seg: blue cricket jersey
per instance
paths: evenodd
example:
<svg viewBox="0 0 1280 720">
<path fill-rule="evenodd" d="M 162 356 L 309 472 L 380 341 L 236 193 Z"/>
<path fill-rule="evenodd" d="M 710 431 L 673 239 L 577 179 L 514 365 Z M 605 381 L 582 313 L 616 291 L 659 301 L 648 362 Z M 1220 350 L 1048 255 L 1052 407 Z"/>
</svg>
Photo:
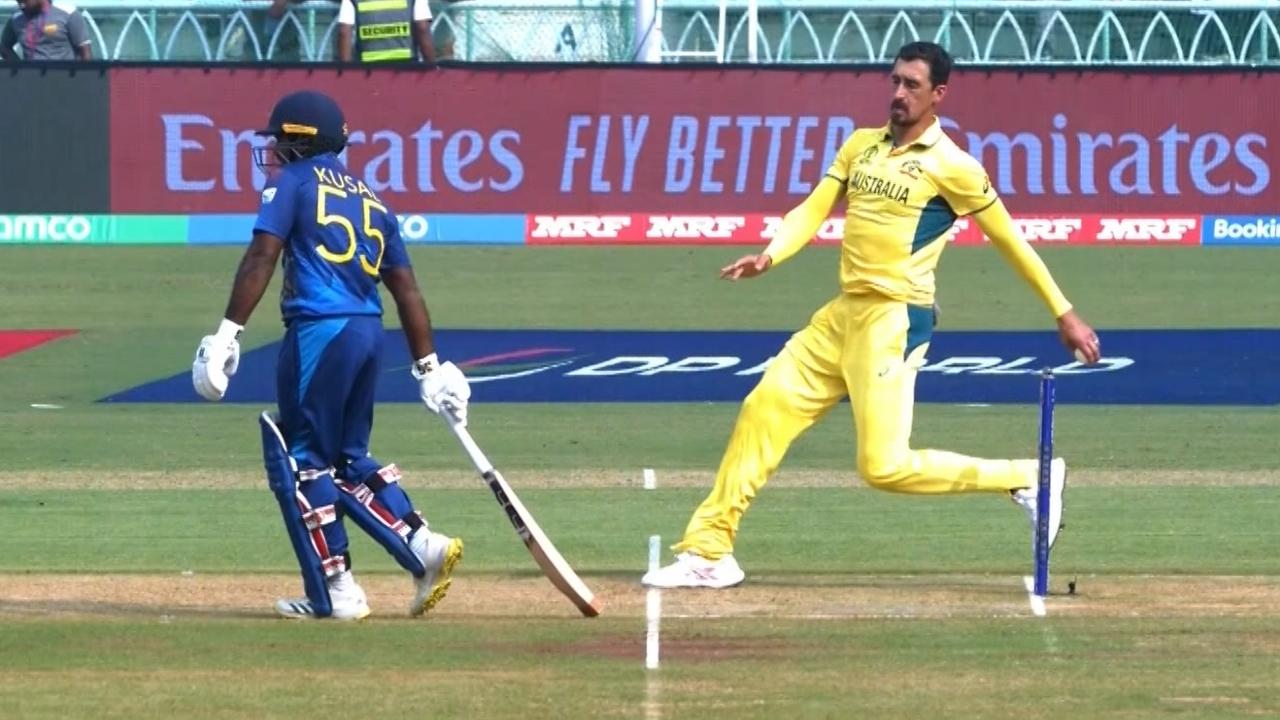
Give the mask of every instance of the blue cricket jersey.
<svg viewBox="0 0 1280 720">
<path fill-rule="evenodd" d="M 410 262 L 402 240 L 396 215 L 360 180 L 351 176 L 335 154 L 329 153 L 288 163 L 264 187 L 254 231 L 272 234 L 284 240 L 283 267 L 285 273 L 281 298 L 281 311 L 286 324 L 295 319 L 369 315 L 381 316 L 382 308 L 378 287 L 380 270 L 387 268 L 409 266 Z"/>
</svg>

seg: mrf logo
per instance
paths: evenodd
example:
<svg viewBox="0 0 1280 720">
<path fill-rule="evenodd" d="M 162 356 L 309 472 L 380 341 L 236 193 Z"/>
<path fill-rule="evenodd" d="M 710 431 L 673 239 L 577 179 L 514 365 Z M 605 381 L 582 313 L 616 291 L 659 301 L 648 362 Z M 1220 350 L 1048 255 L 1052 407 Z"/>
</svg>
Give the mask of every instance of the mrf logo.
<svg viewBox="0 0 1280 720">
<path fill-rule="evenodd" d="M 824 220 L 815 236 L 819 241 L 841 241 L 844 235 L 845 219 L 843 216 L 838 218 L 829 218 Z M 761 240 L 770 240 L 776 237 L 782 226 L 783 218 L 779 216 L 764 216 L 764 227 L 761 233 Z"/>
<path fill-rule="evenodd" d="M 1083 227 L 1083 219 L 1076 217 L 1058 217 L 1054 218 L 1021 218 L 1014 221 L 1024 238 L 1029 242 L 1070 242 L 1073 238 Z"/>
<path fill-rule="evenodd" d="M 534 215 L 535 227 L 532 233 L 533 238 L 596 239 L 618 239 L 622 230 L 631 226 L 631 217 L 626 215 Z"/>
<path fill-rule="evenodd" d="M 1100 226 L 1097 238 L 1099 242 L 1148 242 L 1152 241 L 1174 243 L 1195 242 L 1194 232 L 1198 225 L 1197 219 L 1190 217 L 1178 217 L 1120 218 L 1103 216 L 1099 220 Z"/>
<path fill-rule="evenodd" d="M 648 228 L 645 234 L 646 238 L 668 238 L 691 239 L 703 238 L 722 239 L 732 239 L 736 231 L 744 227 L 747 219 L 743 216 L 655 216 L 648 217 Z"/>
<path fill-rule="evenodd" d="M 1076 216 L 1038 217 L 1014 217 L 1014 223 L 1024 238 L 1031 242 L 1082 244 L 1126 244 L 1189 245 L 1200 244 L 1201 218 L 1188 216 L 1171 217 L 1123 216 L 1085 214 Z M 955 224 L 957 234 L 954 241 L 964 244 L 980 244 L 987 240 L 978 228 L 966 218 L 959 218 Z"/>
</svg>

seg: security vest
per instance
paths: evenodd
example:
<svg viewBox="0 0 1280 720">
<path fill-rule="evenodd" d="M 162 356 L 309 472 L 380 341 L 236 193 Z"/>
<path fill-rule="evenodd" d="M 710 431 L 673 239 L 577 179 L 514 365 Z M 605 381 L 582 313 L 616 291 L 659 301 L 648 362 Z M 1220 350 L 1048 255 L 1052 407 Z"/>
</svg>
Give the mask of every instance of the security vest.
<svg viewBox="0 0 1280 720">
<path fill-rule="evenodd" d="M 411 28 L 412 16 L 410 0 L 354 0 L 357 18 L 356 25 L 358 56 L 359 62 L 409 61 L 415 57 Z"/>
</svg>

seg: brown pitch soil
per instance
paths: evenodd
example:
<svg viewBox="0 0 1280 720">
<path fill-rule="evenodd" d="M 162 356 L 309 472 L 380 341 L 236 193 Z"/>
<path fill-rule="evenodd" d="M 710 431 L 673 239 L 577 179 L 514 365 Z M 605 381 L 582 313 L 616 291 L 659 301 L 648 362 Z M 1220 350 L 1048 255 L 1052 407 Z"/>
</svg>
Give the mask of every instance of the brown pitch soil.
<svg viewBox="0 0 1280 720">
<path fill-rule="evenodd" d="M 733 589 L 662 591 L 663 621 L 705 618 L 745 618 L 806 620 L 891 618 L 1030 617 L 1028 599 L 1021 578 L 1005 576 L 939 575 L 840 575 L 773 577 L 761 574 Z M 256 575 L 10 574 L 0 577 L 0 620 L 67 618 L 213 618 L 272 619 L 271 604 L 278 597 L 301 595 L 300 581 L 293 575 Z M 1074 594 L 1067 594 L 1066 578 L 1056 578 L 1047 605 L 1050 616 L 1089 617 L 1280 617 L 1280 578 L 1251 576 L 1079 576 Z M 508 618 L 578 618 L 577 610 L 542 577 L 468 576 L 464 570 L 457 575 L 448 597 L 432 612 L 434 617 L 459 619 Z M 411 587 L 408 578 L 373 573 L 360 578 L 374 612 L 368 622 L 405 621 Z M 644 617 L 646 592 L 637 581 L 587 578 L 609 617 Z M 726 646 L 715 651 L 729 656 L 740 650 Z M 608 648 L 594 648 L 607 656 Z"/>
<path fill-rule="evenodd" d="M 265 489 L 265 479 L 260 473 L 198 471 L 105 473 L 78 470 L 57 472 L 0 472 L 0 484 L 11 489 L 77 490 Z M 1160 486 L 1280 486 L 1280 469 L 1253 471 L 1149 470 L 1073 470 L 1070 477 L 1071 487 Z M 643 482 L 641 468 L 633 472 L 581 469 L 561 471 L 503 471 L 508 479 L 520 489 L 640 487 Z M 853 470 L 783 470 L 770 479 L 770 487 L 844 487 L 863 490 L 867 487 Z M 415 487 L 476 489 L 482 485 L 474 473 L 459 471 L 421 472 L 406 470 L 405 481 Z M 713 471 L 670 470 L 658 468 L 655 473 L 658 487 L 688 487 L 711 488 L 714 478 Z"/>
</svg>

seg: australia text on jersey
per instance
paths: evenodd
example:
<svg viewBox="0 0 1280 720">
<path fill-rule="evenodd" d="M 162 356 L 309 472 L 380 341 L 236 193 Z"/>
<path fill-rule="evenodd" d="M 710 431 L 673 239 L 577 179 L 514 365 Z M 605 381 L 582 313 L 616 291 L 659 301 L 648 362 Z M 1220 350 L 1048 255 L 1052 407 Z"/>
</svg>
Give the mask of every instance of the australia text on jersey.
<svg viewBox="0 0 1280 720">
<path fill-rule="evenodd" d="M 864 192 L 884 197 L 902 204 L 907 204 L 909 193 L 908 188 L 881 178 L 869 175 L 861 171 L 855 171 L 851 178 L 851 186 Z"/>
</svg>

